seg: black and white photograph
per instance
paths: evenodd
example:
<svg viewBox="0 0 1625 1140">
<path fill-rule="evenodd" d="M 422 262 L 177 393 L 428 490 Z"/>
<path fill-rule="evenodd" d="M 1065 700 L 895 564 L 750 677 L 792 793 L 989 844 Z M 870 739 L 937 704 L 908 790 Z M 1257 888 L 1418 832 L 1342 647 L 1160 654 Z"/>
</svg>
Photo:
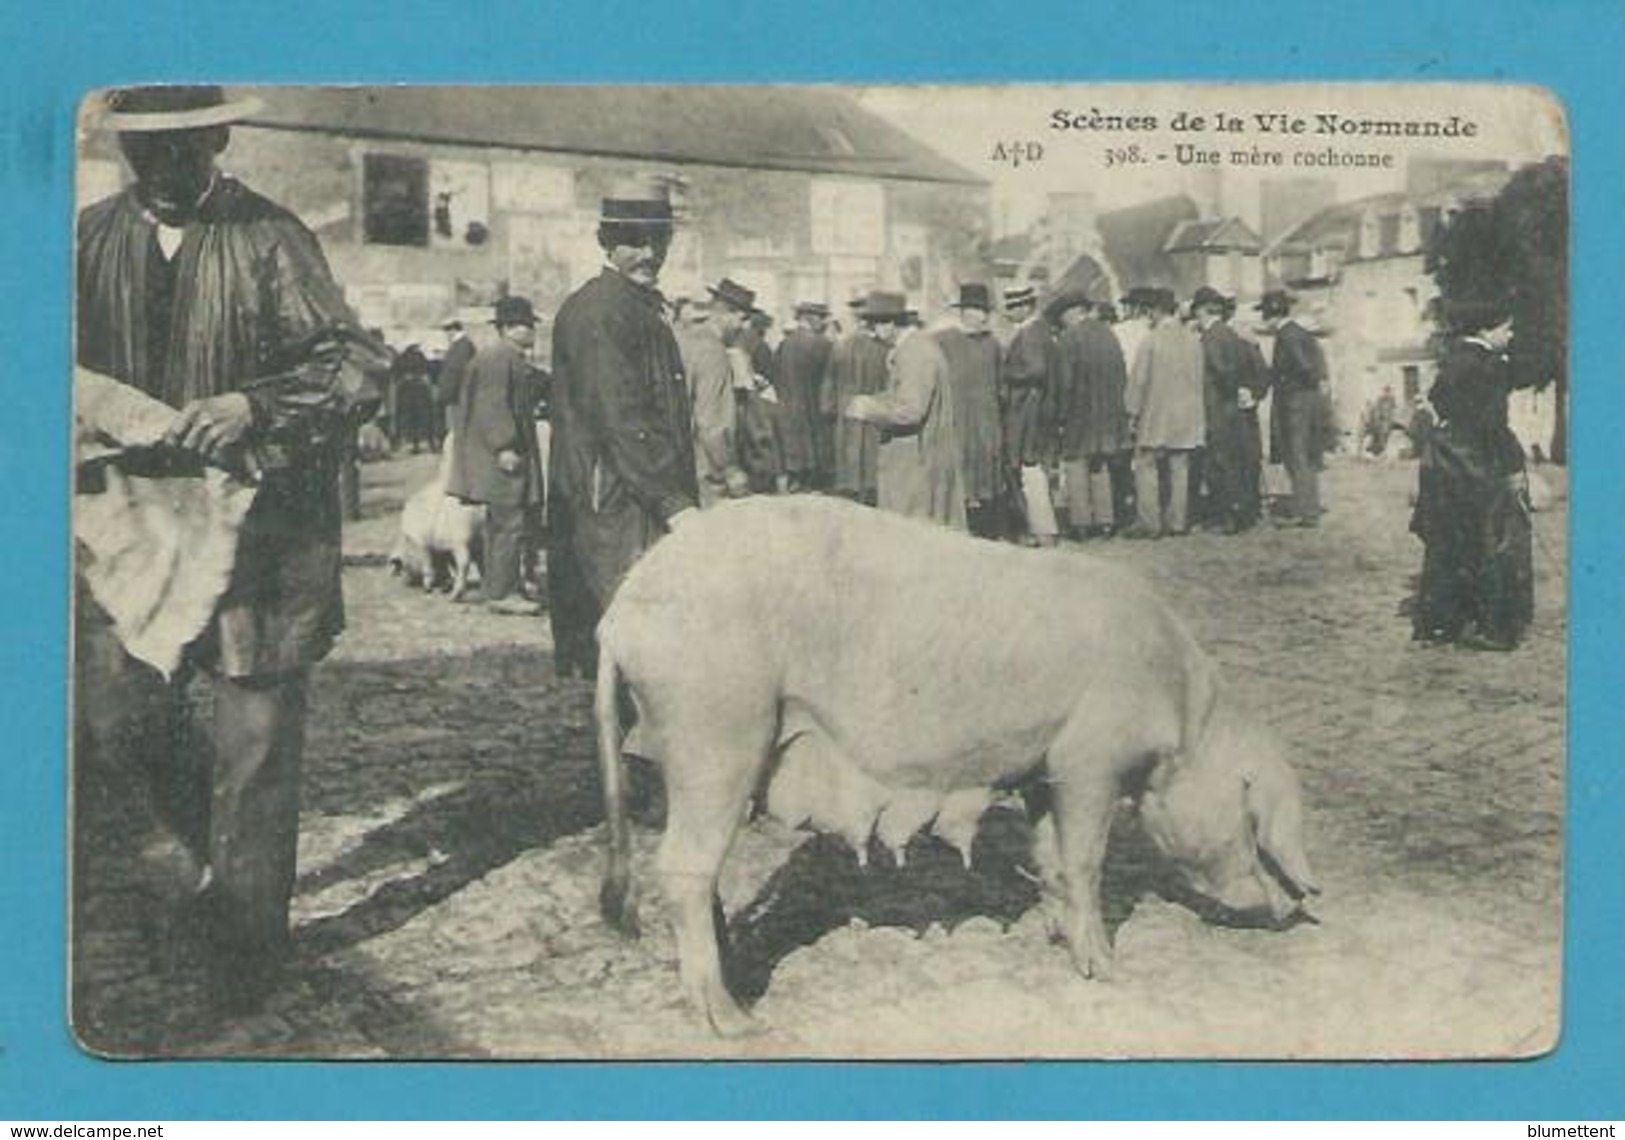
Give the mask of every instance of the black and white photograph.
<svg viewBox="0 0 1625 1140">
<path fill-rule="evenodd" d="M 1546 1054 L 1560 1037 L 1566 866 L 1569 143 L 1563 108 L 1545 91 L 1508 84 L 1158 84 L 930 86 L 224 86 L 193 82 L 91 91 L 77 117 L 68 1014 L 77 1044 L 96 1057 L 501 1060 L 1515 1059 Z"/>
</svg>

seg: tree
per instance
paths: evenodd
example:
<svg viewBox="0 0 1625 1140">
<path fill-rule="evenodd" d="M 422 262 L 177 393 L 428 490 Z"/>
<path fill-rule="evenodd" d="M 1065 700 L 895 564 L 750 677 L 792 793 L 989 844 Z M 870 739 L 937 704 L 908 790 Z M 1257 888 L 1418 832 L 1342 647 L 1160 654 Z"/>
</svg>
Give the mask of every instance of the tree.
<svg viewBox="0 0 1625 1140">
<path fill-rule="evenodd" d="M 1518 169 L 1492 201 L 1465 206 L 1437 231 L 1428 253 L 1427 269 L 1439 287 L 1441 306 L 1447 313 L 1455 303 L 1477 300 L 1504 304 L 1513 316 L 1513 338 L 1509 353 L 1517 388 L 1554 389 L 1556 423 L 1549 453 L 1554 462 L 1566 462 L 1568 279 L 1568 164 L 1565 158 L 1553 157 Z"/>
</svg>

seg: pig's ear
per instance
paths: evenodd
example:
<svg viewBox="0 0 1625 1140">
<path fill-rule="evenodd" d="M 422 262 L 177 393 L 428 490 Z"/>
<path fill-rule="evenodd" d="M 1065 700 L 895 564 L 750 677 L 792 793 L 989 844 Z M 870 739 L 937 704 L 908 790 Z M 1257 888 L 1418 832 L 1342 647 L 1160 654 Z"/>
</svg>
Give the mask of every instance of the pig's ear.
<svg viewBox="0 0 1625 1140">
<path fill-rule="evenodd" d="M 1320 890 L 1309 864 L 1303 845 L 1303 812 L 1301 794 L 1297 776 L 1280 756 L 1265 752 L 1250 769 L 1245 778 L 1245 795 L 1248 812 L 1252 820 L 1259 850 L 1268 855 L 1275 866 L 1301 895 L 1318 894 Z"/>
</svg>

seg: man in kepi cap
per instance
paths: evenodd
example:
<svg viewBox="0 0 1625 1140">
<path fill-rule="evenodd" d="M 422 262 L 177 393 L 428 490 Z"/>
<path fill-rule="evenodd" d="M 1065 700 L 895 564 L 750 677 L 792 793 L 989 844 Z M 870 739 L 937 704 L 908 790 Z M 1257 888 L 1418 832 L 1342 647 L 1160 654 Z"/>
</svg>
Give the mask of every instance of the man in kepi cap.
<svg viewBox="0 0 1625 1140">
<path fill-rule="evenodd" d="M 877 335 L 877 325 L 862 319 L 867 297 L 862 295 L 847 302 L 855 317 L 855 328 L 833 345 L 822 390 L 822 413 L 833 439 L 833 483 L 836 494 L 873 506 L 876 502 L 879 430 L 876 426 L 841 414 L 855 396 L 872 394 L 884 390 L 888 376 L 888 344 Z"/>
<path fill-rule="evenodd" d="M 553 380 L 549 576 L 556 661 L 561 673 L 577 670 L 587 677 L 596 673 L 595 626 L 625 573 L 642 553 L 698 503 L 692 417 L 679 348 L 663 316 L 664 303 L 656 284 L 673 236 L 673 213 L 666 195 L 640 189 L 632 196 L 604 198 L 596 237 L 607 261 L 601 273 L 573 293 L 558 310 L 553 333 Z"/>
<path fill-rule="evenodd" d="M 774 385 L 780 399 L 780 425 L 783 462 L 791 490 L 820 489 L 826 485 L 831 446 L 819 415 L 821 389 L 832 344 L 824 334 L 830 313 L 826 303 L 804 300 L 793 309 L 797 326 L 788 332 L 775 350 Z"/>
<path fill-rule="evenodd" d="M 467 369 L 461 385 L 446 491 L 451 497 L 486 506 L 485 558 L 482 563 L 482 596 L 487 610 L 504 615 L 528 616 L 540 613 L 540 607 L 520 594 L 528 518 L 542 498 L 543 480 L 533 412 L 538 393 L 527 354 L 534 343 L 537 318 L 530 300 L 512 295 L 498 300 L 492 322 L 498 334 L 496 341 L 477 351 Z"/>
<path fill-rule="evenodd" d="M 384 349 L 362 333 L 311 232 L 291 213 L 217 170 L 216 158 L 229 144 L 229 126 L 257 109 L 253 100 L 228 100 L 220 88 L 162 86 L 114 91 L 100 125 L 115 132 L 134 178 L 126 189 L 85 209 L 78 220 L 77 363 L 181 410 L 167 443 L 201 461 L 258 471 L 259 490 L 241 528 L 228 584 L 204 633 L 188 649 L 154 746 L 155 805 L 201 866 L 192 922 L 174 926 L 205 937 L 216 997 L 229 1006 L 253 1006 L 263 997 L 289 942 L 288 909 L 295 876 L 300 777 L 310 668 L 328 653 L 343 625 L 338 474 L 345 441 L 378 405 L 377 373 L 388 368 Z M 212 754 L 195 766 L 185 754 L 184 681 L 199 667 L 212 674 Z M 110 659 L 89 647 L 113 635 L 104 614 L 80 593 L 77 661 Z M 77 700 L 99 701 L 98 679 L 81 671 Z"/>
<path fill-rule="evenodd" d="M 1294 299 L 1282 289 L 1266 292 L 1256 307 L 1275 338 L 1270 371 L 1273 394 L 1271 420 L 1272 451 L 1286 467 L 1292 486 L 1292 510 L 1289 525 L 1318 527 L 1321 510 L 1317 483 L 1323 448 L 1320 436 L 1327 379 L 1326 359 L 1314 335 L 1289 316 Z"/>
</svg>

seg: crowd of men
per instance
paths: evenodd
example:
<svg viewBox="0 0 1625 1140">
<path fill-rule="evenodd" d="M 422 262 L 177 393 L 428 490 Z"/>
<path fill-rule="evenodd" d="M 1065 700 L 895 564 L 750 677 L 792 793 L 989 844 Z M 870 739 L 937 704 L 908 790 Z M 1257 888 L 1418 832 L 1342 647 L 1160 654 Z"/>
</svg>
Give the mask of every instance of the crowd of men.
<svg viewBox="0 0 1625 1140">
<path fill-rule="evenodd" d="M 1314 527 L 1321 513 L 1316 473 L 1328 441 L 1325 359 L 1315 336 L 1292 318 L 1290 296 L 1270 291 L 1257 306 L 1273 343 L 1273 360 L 1232 326 L 1237 302 L 1203 285 L 1183 305 L 1169 288 L 1134 287 L 1120 298 L 1068 288 L 1042 298 L 1033 286 L 1010 287 L 999 304 L 987 284 L 964 284 L 946 326 L 928 330 L 902 293 L 876 291 L 850 301 L 851 327 L 845 330 L 822 300 L 795 304 L 794 326 L 772 345 L 770 323 L 751 289 L 724 277 L 700 296 L 667 301 L 654 288 L 672 222 L 660 199 L 610 199 L 599 231 L 608 273 L 567 301 L 557 319 L 551 372 L 524 363 L 537 316 L 527 298 L 511 297 L 498 304 L 496 344 L 446 360 L 439 380 L 459 472 L 473 466 L 487 474 L 480 484 L 454 477 L 449 493 L 491 506 L 493 535 L 486 598 L 502 613 L 532 613 L 539 604 L 509 600 L 520 586 L 521 550 L 547 483 L 532 435 L 532 416 L 547 413 L 561 446 L 550 479 L 565 492 L 550 509 L 552 541 L 567 550 L 625 492 L 649 517 L 627 514 L 608 530 L 641 550 L 679 499 L 701 508 L 753 494 L 829 493 L 991 537 L 1051 546 L 1064 537 L 1153 539 L 1202 529 L 1235 535 L 1264 520 L 1262 401 L 1273 396 L 1272 453 L 1292 480 L 1291 500 L 1272 515 L 1279 525 Z M 567 559 L 556 554 L 551 565 L 566 577 L 561 600 L 583 601 Z M 588 576 L 600 604 L 612 590 L 613 574 Z M 591 337 L 577 335 L 579 313 L 592 314 Z M 659 461 L 646 467 L 638 461 L 658 439 Z M 642 381 L 624 373 L 636 365 L 651 373 Z M 574 445 L 582 435 L 592 440 L 585 456 Z"/>
</svg>

